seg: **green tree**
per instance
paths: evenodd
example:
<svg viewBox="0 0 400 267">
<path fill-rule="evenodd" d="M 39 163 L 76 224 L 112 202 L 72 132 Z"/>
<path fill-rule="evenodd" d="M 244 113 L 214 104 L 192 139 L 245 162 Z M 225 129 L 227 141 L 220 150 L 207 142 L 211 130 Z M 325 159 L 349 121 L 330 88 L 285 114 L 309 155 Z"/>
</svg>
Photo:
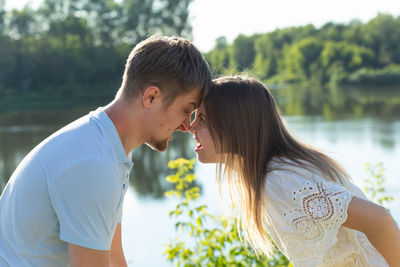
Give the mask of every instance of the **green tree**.
<svg viewBox="0 0 400 267">
<path fill-rule="evenodd" d="M 400 65 L 389 65 L 384 68 L 376 70 L 367 68 L 361 68 L 349 75 L 348 79 L 348 83 L 356 85 L 361 85 L 365 84 L 374 85 L 393 85 L 400 84 Z"/>
<path fill-rule="evenodd" d="M 319 32 L 318 37 L 323 40 L 326 40 L 338 42 L 343 40 L 343 32 L 346 28 L 347 27 L 343 24 L 337 24 L 330 22 L 328 22 L 319 29 Z"/>
<path fill-rule="evenodd" d="M 25 6 L 22 10 L 13 9 L 11 12 L 9 21 L 8 22 L 8 33 L 15 38 L 19 39 L 27 37 L 33 33 L 35 28 L 35 25 L 34 12 L 29 6 Z"/>
<path fill-rule="evenodd" d="M 6 13 L 5 10 L 5 0 L 0 0 L 0 37 L 3 33 L 4 29 L 4 25 L 5 13 Z"/>
<path fill-rule="evenodd" d="M 119 1 L 113 0 L 43 0 L 37 9 L 30 8 L 29 4 L 20 10 L 4 11 L 4 0 L 0 0 L 0 55 L 2 59 L 0 63 L 0 109 L 17 109 L 24 108 L 31 109 L 56 107 L 61 108 L 85 104 L 89 107 L 101 105 L 111 100 L 120 84 L 124 64 L 127 56 L 135 44 L 152 34 L 161 34 L 190 36 L 191 30 L 188 18 L 188 7 L 192 0 L 148 0 L 144 1 L 130 0 Z"/>
<path fill-rule="evenodd" d="M 314 74 L 319 71 L 320 61 L 320 55 L 323 48 L 323 43 L 319 40 L 313 37 L 311 37 L 302 40 L 286 48 L 285 57 L 285 63 L 286 77 L 290 80 L 300 80 L 311 79 Z"/>
<path fill-rule="evenodd" d="M 205 54 L 206 59 L 209 63 L 214 72 L 219 75 L 224 74 L 229 74 L 230 70 L 230 49 L 227 42 L 226 37 L 221 37 L 217 38 L 216 41 L 214 49 L 208 53 Z"/>
<path fill-rule="evenodd" d="M 122 5 L 122 17 L 124 18 L 121 24 L 120 32 L 124 41 L 135 43 L 144 39 L 151 34 L 165 34 L 170 35 L 175 34 L 189 37 L 191 33 L 191 27 L 188 20 L 189 17 L 188 8 L 192 0 L 161 0 L 157 1 L 153 0 L 123 0 Z"/>
<path fill-rule="evenodd" d="M 368 45 L 375 53 L 377 57 L 377 67 L 381 67 L 393 63 L 400 64 L 400 48 L 398 44 L 400 39 L 400 23 L 398 19 L 396 20 L 392 15 L 384 14 L 379 14 L 365 25 L 366 31 L 366 37 Z"/>
<path fill-rule="evenodd" d="M 325 80 L 339 79 L 340 82 L 346 79 L 349 73 L 353 72 L 362 67 L 370 67 L 373 65 L 374 57 L 374 52 L 370 49 L 353 44 L 345 42 L 335 42 L 327 41 L 324 45 L 323 49 L 321 53 L 321 63 L 325 73 Z M 339 78 L 333 75 L 339 72 L 345 73 Z"/>
<path fill-rule="evenodd" d="M 368 47 L 366 28 L 364 24 L 359 20 L 352 20 L 347 27 L 344 28 L 342 33 L 344 42 L 357 44 L 358 46 L 367 47 Z"/>
<path fill-rule="evenodd" d="M 292 44 L 305 38 L 314 36 L 316 33 L 316 28 L 312 25 L 308 25 L 303 27 L 294 27 L 276 30 L 270 33 L 259 36 L 255 41 L 255 58 L 254 67 L 256 72 L 260 78 L 265 79 L 269 78 L 280 73 L 284 73 L 285 71 L 284 49 Z"/>
<path fill-rule="evenodd" d="M 232 46 L 232 60 L 231 64 L 237 69 L 237 71 L 241 72 L 248 68 L 252 67 L 255 55 L 254 46 L 254 41 L 257 37 L 253 36 L 248 37 L 244 35 L 240 34 L 234 39 Z"/>
<path fill-rule="evenodd" d="M 255 40 L 255 58 L 254 67 L 256 72 L 260 78 L 265 79 L 278 73 L 278 62 L 281 56 L 281 51 L 282 47 L 275 43 L 273 38 L 273 34 L 266 34 L 261 36 Z"/>
<path fill-rule="evenodd" d="M 354 83 L 355 79 L 350 79 L 350 76 L 358 77 L 362 71 L 363 79 L 357 79 L 366 83 L 371 79 L 377 84 L 398 84 L 398 80 L 396 68 L 400 55 L 398 43 L 400 39 L 400 17 L 396 18 L 390 15 L 380 14 L 365 24 L 356 19 L 347 24 L 327 23 L 318 29 L 311 25 L 281 29 L 268 33 L 250 36 L 239 35 L 232 44 L 223 49 L 216 47 L 206 55 L 211 62 L 211 66 L 218 74 L 222 73 L 226 74 L 228 70 L 240 71 L 252 69 L 259 78 L 275 83 L 294 83 L 308 81 L 314 83 L 335 85 Z M 377 73 L 384 68 L 390 77 L 390 83 L 377 77 L 385 76 Z M 225 66 L 221 72 L 221 65 Z"/>
</svg>

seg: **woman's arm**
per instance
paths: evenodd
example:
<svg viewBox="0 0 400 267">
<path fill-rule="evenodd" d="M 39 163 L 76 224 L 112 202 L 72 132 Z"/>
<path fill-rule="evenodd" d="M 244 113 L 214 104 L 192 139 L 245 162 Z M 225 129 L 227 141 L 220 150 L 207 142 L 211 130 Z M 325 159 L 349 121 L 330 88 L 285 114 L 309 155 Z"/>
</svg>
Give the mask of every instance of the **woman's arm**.
<svg viewBox="0 0 400 267">
<path fill-rule="evenodd" d="M 378 205 L 366 200 L 357 197 L 353 197 L 348 206 L 348 216 L 346 221 L 343 226 L 360 231 L 365 234 L 373 246 L 379 251 L 386 261 L 391 267 L 400 266 L 400 230 L 396 223 L 386 209 Z"/>
</svg>

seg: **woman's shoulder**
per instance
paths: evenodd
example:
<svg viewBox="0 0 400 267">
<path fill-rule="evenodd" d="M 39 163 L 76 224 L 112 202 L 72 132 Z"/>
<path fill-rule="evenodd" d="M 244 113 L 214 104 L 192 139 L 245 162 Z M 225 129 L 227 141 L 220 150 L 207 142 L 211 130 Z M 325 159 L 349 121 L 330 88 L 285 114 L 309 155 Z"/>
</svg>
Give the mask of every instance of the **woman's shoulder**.
<svg viewBox="0 0 400 267">
<path fill-rule="evenodd" d="M 295 161 L 287 158 L 275 157 L 269 162 L 265 179 L 266 192 L 279 189 L 281 192 L 288 191 L 293 191 L 293 189 L 301 190 L 301 188 L 308 188 L 312 185 L 326 188 L 325 191 L 329 188 L 343 189 L 350 192 L 359 197 L 365 199 L 365 196 L 361 189 L 345 177 L 342 182 L 333 181 L 324 174 L 320 172 L 317 168 L 309 163 L 302 160 Z"/>
<path fill-rule="evenodd" d="M 314 181 L 314 175 L 310 172 L 296 163 L 287 159 L 275 158 L 269 164 L 265 179 L 265 193 L 267 198 L 276 200 L 281 199 L 288 199 L 292 193 L 296 191 L 300 188 L 304 188 L 306 186 L 312 181 Z"/>
<path fill-rule="evenodd" d="M 303 183 L 309 181 L 315 181 L 323 179 L 320 176 L 319 172 L 308 163 L 304 161 L 295 161 L 285 158 L 275 158 L 269 162 L 267 169 L 266 178 L 266 182 L 272 182 L 276 183 L 278 182 L 293 183 Z"/>
<path fill-rule="evenodd" d="M 330 191 L 342 186 L 336 182 L 329 180 L 314 167 L 308 163 L 300 160 L 299 161 L 295 161 L 285 158 L 274 158 L 269 164 L 265 179 L 265 193 L 268 198 L 277 199 L 291 199 L 295 195 L 303 195 L 308 193 L 310 194 L 321 191 Z"/>
</svg>

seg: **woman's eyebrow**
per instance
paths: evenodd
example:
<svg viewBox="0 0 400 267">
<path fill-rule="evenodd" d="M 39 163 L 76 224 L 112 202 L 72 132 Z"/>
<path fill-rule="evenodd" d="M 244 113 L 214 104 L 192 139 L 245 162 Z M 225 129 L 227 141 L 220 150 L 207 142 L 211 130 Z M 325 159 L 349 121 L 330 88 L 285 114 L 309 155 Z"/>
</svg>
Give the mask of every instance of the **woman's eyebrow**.
<svg viewBox="0 0 400 267">
<path fill-rule="evenodd" d="M 200 112 L 197 116 L 201 119 L 204 120 L 205 119 L 205 115 L 204 115 L 201 113 Z"/>
</svg>

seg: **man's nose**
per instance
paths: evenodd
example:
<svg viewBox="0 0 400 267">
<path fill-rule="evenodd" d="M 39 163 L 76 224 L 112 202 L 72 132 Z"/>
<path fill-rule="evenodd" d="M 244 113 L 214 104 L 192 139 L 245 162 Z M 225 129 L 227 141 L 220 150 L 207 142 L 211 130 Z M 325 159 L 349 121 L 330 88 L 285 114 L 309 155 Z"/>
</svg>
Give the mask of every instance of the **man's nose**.
<svg viewBox="0 0 400 267">
<path fill-rule="evenodd" d="M 183 125 L 185 124 L 181 124 L 179 128 L 180 131 L 182 132 L 186 132 L 187 130 L 185 126 Z"/>
</svg>

